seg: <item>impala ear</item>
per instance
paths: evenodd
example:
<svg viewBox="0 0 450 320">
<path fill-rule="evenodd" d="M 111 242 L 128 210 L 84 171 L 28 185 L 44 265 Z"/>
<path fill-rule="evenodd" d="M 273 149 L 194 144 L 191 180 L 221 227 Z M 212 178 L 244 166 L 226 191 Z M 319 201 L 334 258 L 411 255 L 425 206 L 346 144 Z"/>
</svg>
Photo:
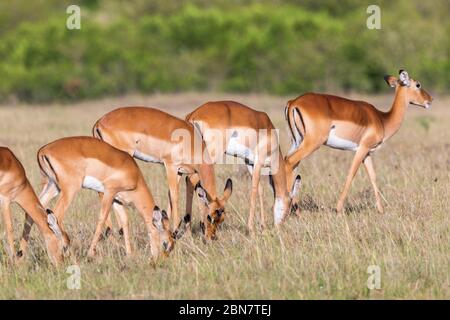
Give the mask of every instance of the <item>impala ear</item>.
<svg viewBox="0 0 450 320">
<path fill-rule="evenodd" d="M 384 75 L 384 79 L 390 87 L 394 88 L 396 87 L 398 83 L 398 79 L 395 77 L 390 75 L 386 75 L 385 77 Z"/>
<path fill-rule="evenodd" d="M 211 201 L 211 200 L 208 194 L 204 188 L 200 185 L 200 181 L 195 187 L 195 190 L 200 200 L 208 207 Z"/>
<path fill-rule="evenodd" d="M 155 227 L 161 232 L 164 231 L 164 224 L 163 220 L 166 219 L 167 219 L 167 215 L 164 210 L 162 212 L 158 206 L 155 206 L 153 210 L 153 217 L 152 222 Z"/>
<path fill-rule="evenodd" d="M 298 176 L 296 177 L 290 194 L 290 198 L 292 199 L 296 197 L 297 196 L 300 189 L 301 181 L 301 177 L 300 175 L 296 175 Z"/>
<path fill-rule="evenodd" d="M 62 232 L 58 224 L 57 219 L 52 210 L 48 209 L 46 209 L 47 217 L 47 223 L 49 227 L 56 236 L 58 239 L 62 239 Z"/>
<path fill-rule="evenodd" d="M 410 78 L 407 71 L 402 69 L 400 70 L 399 71 L 399 81 L 398 81 L 400 85 L 409 87 L 410 85 Z"/>
<path fill-rule="evenodd" d="M 226 184 L 224 190 L 223 200 L 226 201 L 228 200 L 232 193 L 233 186 L 232 181 L 231 179 L 227 179 Z"/>
</svg>

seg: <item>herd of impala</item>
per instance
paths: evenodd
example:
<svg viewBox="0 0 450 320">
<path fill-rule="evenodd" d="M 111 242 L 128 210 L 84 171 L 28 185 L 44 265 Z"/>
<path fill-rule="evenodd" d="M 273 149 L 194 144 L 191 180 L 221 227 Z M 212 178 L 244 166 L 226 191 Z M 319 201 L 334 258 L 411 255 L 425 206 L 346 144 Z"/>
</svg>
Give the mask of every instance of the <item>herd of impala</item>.
<svg viewBox="0 0 450 320">
<path fill-rule="evenodd" d="M 94 236 L 88 252 L 89 257 L 94 255 L 106 225 L 106 236 L 111 230 L 110 208 L 115 212 L 127 255 L 131 254 L 130 235 L 126 206 L 132 204 L 142 216 L 148 231 L 152 256 L 168 255 L 177 240 L 190 228 L 193 194 L 198 196 L 202 220 L 200 224 L 206 241 L 216 239 L 217 227 L 226 219 L 225 206 L 232 193 L 232 182 L 229 178 L 221 195 L 217 190 L 214 164 L 223 163 L 227 154 L 243 160 L 252 176 L 248 230 L 253 231 L 257 197 L 259 195 L 261 225 L 265 224 L 263 208 L 263 189 L 260 183 L 260 175 L 267 174 L 274 193 L 273 215 L 275 225 L 280 225 L 289 212 L 300 213 L 296 197 L 300 184 L 300 176 L 295 174 L 295 169 L 303 159 L 323 145 L 342 150 L 351 150 L 355 154 L 336 208 L 338 213 L 343 212 L 344 202 L 352 181 L 360 165 L 364 164 L 374 191 L 378 212 L 384 212 L 372 162 L 372 153 L 399 130 L 409 104 L 430 108 L 432 97 L 404 70 L 400 70 L 398 77 L 386 76 L 385 81 L 396 90 L 391 110 L 383 112 L 366 102 L 350 100 L 333 95 L 308 93 L 288 102 L 285 111 L 286 123 L 292 138 L 292 146 L 287 155 L 283 158 L 275 127 L 266 113 L 257 111 L 237 102 L 229 101 L 209 102 L 197 108 L 183 120 L 156 109 L 144 107 L 126 107 L 117 109 L 101 117 L 92 128 L 93 137 L 67 137 L 47 144 L 38 151 L 37 160 L 43 179 L 43 189 L 38 197 L 27 179 L 23 166 L 8 148 L 0 147 L 0 200 L 6 232 L 6 250 L 12 262 L 20 261 L 25 255 L 32 225 L 36 223 L 44 239 L 50 259 L 55 266 L 61 263 L 70 243 L 63 222 L 64 214 L 80 188 L 91 189 L 99 194 L 101 208 Z M 152 195 L 134 158 L 147 162 L 163 164 L 166 170 L 169 190 L 167 212 L 156 206 Z M 10 205 L 14 201 L 25 211 L 26 218 L 19 251 L 15 251 Z M 179 183 L 184 174 L 186 183 L 186 209 L 183 217 L 178 213 Z M 53 210 L 47 209 L 49 202 L 59 195 Z"/>
</svg>

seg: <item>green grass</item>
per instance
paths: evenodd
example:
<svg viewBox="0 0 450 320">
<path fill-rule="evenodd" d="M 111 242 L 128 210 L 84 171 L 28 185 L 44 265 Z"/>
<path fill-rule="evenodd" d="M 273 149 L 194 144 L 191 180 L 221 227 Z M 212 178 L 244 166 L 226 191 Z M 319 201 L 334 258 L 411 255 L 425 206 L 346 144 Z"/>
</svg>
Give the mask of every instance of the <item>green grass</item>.
<svg viewBox="0 0 450 320">
<path fill-rule="evenodd" d="M 450 144 L 448 140 L 450 114 L 447 105 L 450 100 L 436 96 L 436 103 L 430 111 L 411 107 L 401 130 L 375 154 L 375 163 L 379 185 L 386 200 L 386 214 L 377 214 L 370 185 L 363 169 L 359 171 L 348 198 L 346 215 L 338 216 L 332 212 L 351 161 L 351 153 L 322 148 L 300 165 L 303 182 L 300 195 L 303 207 L 302 217 L 290 217 L 279 231 L 273 228 L 271 211 L 272 197 L 266 182 L 265 212 L 270 223 L 268 229 L 259 231 L 253 236 L 248 235 L 245 228 L 248 211 L 250 179 L 241 177 L 239 166 L 218 166 L 216 172 L 220 190 L 229 176 L 234 180 L 234 192 L 227 207 L 227 219 L 219 233 L 219 240 L 209 245 L 203 243 L 198 228 L 199 216 L 195 210 L 193 234 L 180 239 L 171 257 L 154 263 L 150 261 L 150 252 L 144 226 L 135 211 L 131 211 L 132 236 L 134 255 L 126 258 L 121 240 L 101 242 L 97 259 L 89 261 L 86 256 L 99 210 L 98 195 L 89 191 L 82 191 L 72 204 L 64 219 L 73 243 L 73 254 L 65 266 L 57 270 L 50 266 L 37 230 L 33 230 L 30 252 L 25 263 L 19 267 L 7 264 L 4 249 L 0 246 L 0 299 L 84 299 L 124 298 L 129 299 L 167 299 L 184 298 L 201 299 L 256 298 L 279 299 L 404 299 L 450 299 L 449 280 L 450 235 L 449 200 Z M 35 157 L 39 147 L 62 136 L 89 135 L 92 124 L 105 112 L 119 106 L 136 104 L 154 106 L 181 116 L 207 100 L 230 98 L 267 111 L 280 131 L 284 150 L 288 147 L 287 129 L 283 117 L 284 106 L 289 97 L 280 98 L 254 95 L 231 96 L 192 93 L 180 95 L 130 96 L 66 106 L 0 106 L 0 144 L 10 147 L 22 162 L 35 189 L 40 190 L 40 177 Z M 156 202 L 164 208 L 167 203 L 167 190 L 164 171 L 161 166 L 140 163 Z M 82 289 L 68 290 L 66 268 L 73 264 L 80 265 Z M 381 267 L 381 290 L 367 289 L 367 268 L 370 264 Z M 390 106 L 392 97 L 362 97 L 378 106 Z M 15 232 L 18 239 L 23 223 L 23 213 L 15 206 Z M 181 186 L 182 200 L 180 208 L 184 207 L 184 186 Z"/>
</svg>

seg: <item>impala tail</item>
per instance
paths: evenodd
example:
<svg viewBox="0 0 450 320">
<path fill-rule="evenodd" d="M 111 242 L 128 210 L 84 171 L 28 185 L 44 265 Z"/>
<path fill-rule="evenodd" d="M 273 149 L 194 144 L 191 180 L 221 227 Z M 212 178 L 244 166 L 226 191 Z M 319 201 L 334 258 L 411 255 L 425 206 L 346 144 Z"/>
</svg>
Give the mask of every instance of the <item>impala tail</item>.
<svg viewBox="0 0 450 320">
<path fill-rule="evenodd" d="M 38 163 L 42 173 L 45 176 L 56 184 L 58 180 L 56 172 L 48 156 L 44 154 L 40 151 L 39 153 L 38 151 Z"/>
<path fill-rule="evenodd" d="M 285 108 L 285 115 L 290 131 L 292 141 L 292 145 L 288 153 L 289 156 L 293 152 L 299 147 L 303 140 L 305 132 L 304 122 L 303 121 L 302 116 L 298 108 L 294 104 L 292 99 L 287 104 Z"/>
<path fill-rule="evenodd" d="M 94 137 L 100 140 L 104 141 L 101 131 L 99 123 L 101 120 L 100 118 L 94 125 L 92 129 L 92 133 L 93 137 Z"/>
</svg>

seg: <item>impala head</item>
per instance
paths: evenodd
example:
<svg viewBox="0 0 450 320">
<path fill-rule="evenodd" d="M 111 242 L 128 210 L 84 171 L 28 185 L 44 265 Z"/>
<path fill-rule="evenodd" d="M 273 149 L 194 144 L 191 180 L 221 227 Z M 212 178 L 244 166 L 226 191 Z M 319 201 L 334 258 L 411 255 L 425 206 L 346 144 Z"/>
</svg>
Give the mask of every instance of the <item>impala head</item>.
<svg viewBox="0 0 450 320">
<path fill-rule="evenodd" d="M 163 210 L 161 211 L 159 207 L 155 206 L 153 210 L 153 221 L 152 219 L 153 224 L 159 232 L 161 244 L 164 256 L 168 256 L 171 251 L 173 250 L 174 246 L 174 239 L 172 233 L 170 229 L 169 219 L 167 213 Z"/>
<path fill-rule="evenodd" d="M 217 198 L 213 199 L 203 187 L 199 183 L 195 186 L 195 190 L 199 198 L 205 206 L 207 211 L 207 221 L 206 226 L 203 222 L 201 223 L 204 235 L 206 240 L 215 240 L 217 227 L 224 221 L 226 213 L 225 212 L 225 204 L 231 195 L 232 193 L 232 180 L 228 178 L 224 189 L 224 193 L 222 198 Z"/>
<path fill-rule="evenodd" d="M 399 77 L 397 78 L 393 76 L 385 76 L 385 80 L 389 85 L 397 90 L 403 90 L 406 92 L 407 102 L 415 105 L 423 107 L 427 109 L 431 107 L 431 105 L 433 98 L 422 88 L 421 83 L 417 80 L 410 78 L 406 70 L 399 70 Z"/>
</svg>

